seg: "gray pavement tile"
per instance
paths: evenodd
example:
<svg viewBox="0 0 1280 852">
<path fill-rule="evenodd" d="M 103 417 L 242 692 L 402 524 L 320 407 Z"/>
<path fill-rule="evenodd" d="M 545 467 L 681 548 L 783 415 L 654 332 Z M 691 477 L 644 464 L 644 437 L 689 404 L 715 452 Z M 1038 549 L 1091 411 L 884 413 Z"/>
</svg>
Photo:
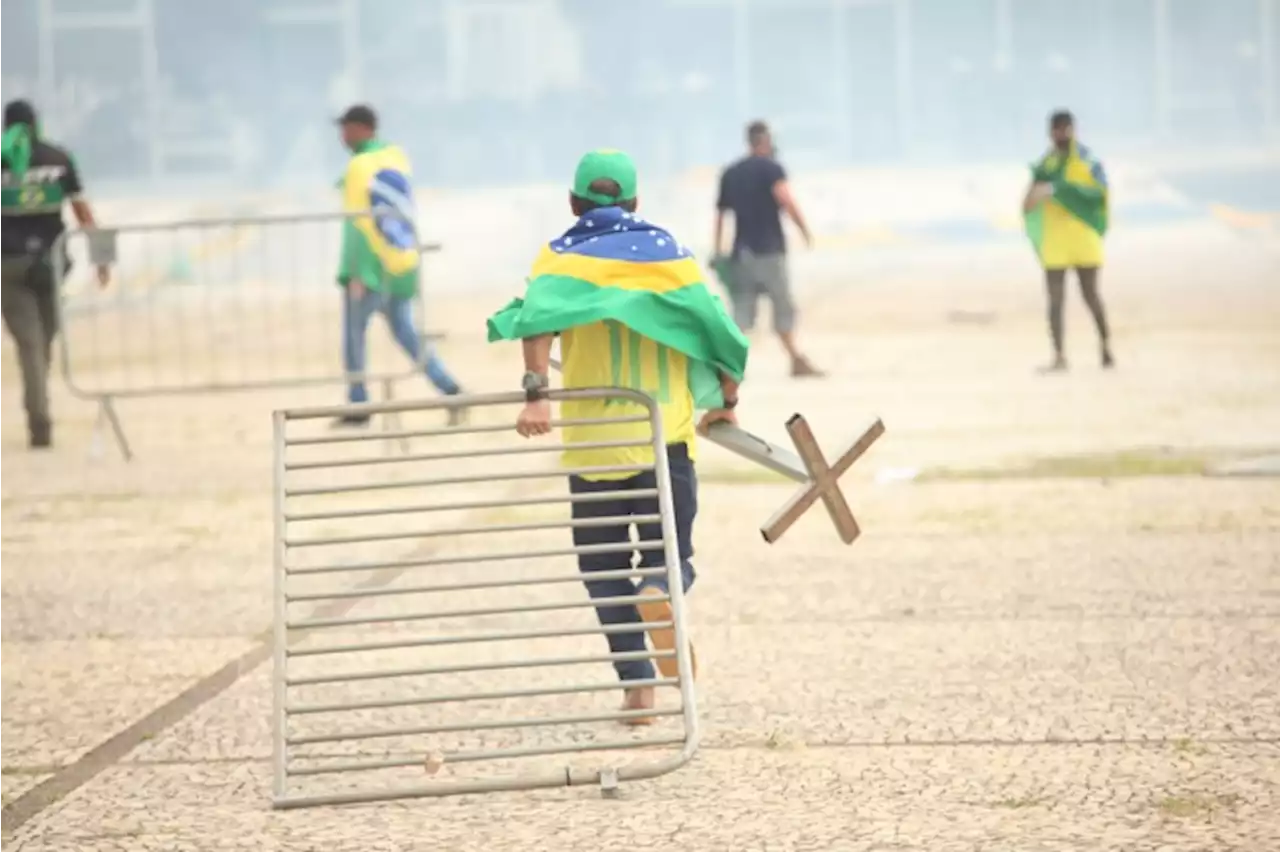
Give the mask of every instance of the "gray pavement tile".
<svg viewBox="0 0 1280 852">
<path fill-rule="evenodd" d="M 65 765 L 248 648 L 250 642 L 240 639 L 178 640 L 133 640 L 110 640 L 30 642 L 5 641 L 3 645 L 3 755 L 5 765 L 30 766 Z"/>
<path fill-rule="evenodd" d="M 686 771 L 624 788 L 620 801 L 603 801 L 593 789 L 479 796 L 291 812 L 269 811 L 265 765 L 230 763 L 116 768 L 29 824 L 14 839 L 14 848 L 33 850 L 162 848 L 241 849 L 252 837 L 262 848 L 360 850 L 397 842 L 404 849 L 498 850 L 543 848 L 553 837 L 557 848 L 718 849 L 969 849 L 986 847 L 1078 850 L 1197 849 L 1258 850 L 1278 842 L 1276 746 L 1207 746 L 1193 752 L 1170 747 L 1053 746 L 933 748 L 708 749 Z"/>
</svg>

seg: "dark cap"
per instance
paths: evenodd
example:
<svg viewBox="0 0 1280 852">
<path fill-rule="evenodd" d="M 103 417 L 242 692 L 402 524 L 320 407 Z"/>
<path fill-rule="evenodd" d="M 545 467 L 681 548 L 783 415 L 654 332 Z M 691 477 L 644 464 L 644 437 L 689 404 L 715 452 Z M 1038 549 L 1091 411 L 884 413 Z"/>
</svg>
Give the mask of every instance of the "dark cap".
<svg viewBox="0 0 1280 852">
<path fill-rule="evenodd" d="M 1064 109 L 1060 109 L 1055 111 L 1051 114 L 1049 123 L 1051 127 L 1056 128 L 1074 125 L 1074 115 L 1068 110 Z"/>
<path fill-rule="evenodd" d="M 28 101 L 19 99 L 8 102 L 4 107 L 3 119 L 4 127 L 8 128 L 17 124 L 24 124 L 34 127 L 36 123 L 36 113 L 32 104 Z"/>
<path fill-rule="evenodd" d="M 377 116 L 373 109 L 367 105 L 360 104 L 349 107 L 337 120 L 339 125 L 352 124 L 365 126 L 371 129 L 377 129 Z"/>
</svg>

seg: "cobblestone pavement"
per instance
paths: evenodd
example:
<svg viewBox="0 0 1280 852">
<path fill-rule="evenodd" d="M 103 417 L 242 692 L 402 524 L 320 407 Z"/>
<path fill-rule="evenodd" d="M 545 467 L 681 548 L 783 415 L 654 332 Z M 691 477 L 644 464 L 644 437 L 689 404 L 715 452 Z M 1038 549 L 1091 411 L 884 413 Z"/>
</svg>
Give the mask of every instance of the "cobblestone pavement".
<svg viewBox="0 0 1280 852">
<path fill-rule="evenodd" d="M 791 491 L 709 446 L 700 457 L 699 579 L 689 603 L 700 660 L 701 749 L 693 764 L 654 780 L 627 785 L 613 802 L 589 787 L 284 812 L 270 810 L 269 665 L 248 665 L 182 712 L 140 729 L 105 760 L 97 748 L 260 644 L 271 617 L 270 409 L 333 399 L 325 390 L 122 404 L 139 456 L 133 464 L 84 457 L 94 410 L 59 395 L 59 450 L 43 457 L 24 453 L 12 352 L 4 351 L 3 797 L 7 808 L 91 764 L 100 769 L 12 826 L 6 812 L 6 850 L 538 850 L 542 849 L 835 850 L 1272 850 L 1280 841 L 1280 481 L 1131 476 L 1156 447 L 1172 458 L 1274 450 L 1280 430 L 1280 298 L 1266 272 L 1274 257 L 1238 254 L 1224 272 L 1218 235 L 1119 250 L 1109 278 L 1121 371 L 1097 371 L 1082 310 L 1070 315 L 1076 370 L 1044 378 L 1029 369 L 1043 349 L 1039 296 L 1022 265 L 997 256 L 972 259 L 959 275 L 942 262 L 845 282 L 812 257 L 800 265 L 818 283 L 805 293 L 807 340 L 833 377 L 806 386 L 788 382 L 773 343 L 761 339 L 741 416 L 752 428 L 781 440 L 785 416 L 803 410 L 829 453 L 879 414 L 890 431 L 850 475 L 847 489 L 865 536 L 844 549 L 817 508 L 770 549 L 754 530 Z M 615 692 L 530 699 L 526 707 L 497 701 L 368 715 L 368 722 L 488 722 L 525 714 L 611 712 Z M 632 737 L 608 723 L 435 736 L 432 748 L 536 746 Z M 444 351 L 473 388 L 504 389 L 520 371 L 514 354 L 454 334 Z M 441 608 L 469 608 L 573 597 L 579 587 L 462 591 Z M 1092 453 L 1093 475 L 1005 478 L 1003 467 L 1073 453 Z M 591 624 L 589 609 L 470 619 L 450 629 Z M 500 294 L 443 304 L 432 325 L 474 329 Z M 321 758 L 421 754 L 423 738 L 390 737 L 374 752 L 339 743 L 323 746 Z M 982 468 L 983 474 L 876 485 L 885 469 Z M 481 690 L 510 686 L 510 673 L 468 673 L 430 687 Z M 597 653 L 598 637 L 563 637 L 544 646 L 550 655 Z M 536 508 L 475 516 L 478 523 L 522 523 L 556 516 Z M 521 548 L 556 547 L 563 531 L 522 534 Z M 541 758 L 541 767 L 598 766 L 603 757 Z M 383 684 L 314 694 L 385 698 Z M 678 736 L 679 718 L 666 717 L 646 737 Z M 617 762 L 658 760 L 666 750 L 620 752 Z M 497 644 L 467 646 L 470 660 L 498 659 Z M 420 624 L 360 636 L 432 635 Z M 519 686 L 539 687 L 551 670 L 529 670 Z M 407 542 L 384 552 L 401 555 L 435 545 Z M 439 575 L 462 580 L 479 569 L 452 566 Z M 446 766 L 444 780 L 486 771 Z M 385 652 L 368 661 L 395 666 L 401 652 Z M 607 687 L 608 670 L 576 675 Z"/>
</svg>

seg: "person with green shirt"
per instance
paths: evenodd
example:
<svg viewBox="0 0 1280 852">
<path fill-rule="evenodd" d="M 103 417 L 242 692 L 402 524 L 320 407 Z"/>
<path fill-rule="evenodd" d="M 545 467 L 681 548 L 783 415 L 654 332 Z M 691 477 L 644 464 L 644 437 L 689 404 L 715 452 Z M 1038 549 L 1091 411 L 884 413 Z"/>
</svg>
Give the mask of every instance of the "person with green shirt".
<svg viewBox="0 0 1280 852">
<path fill-rule="evenodd" d="M 66 228 L 61 214 L 67 202 L 81 228 L 95 228 L 95 217 L 84 195 L 80 177 L 70 152 L 42 138 L 34 105 L 24 100 L 14 100 L 4 106 L 2 193 L 2 254 L 3 322 L 16 346 L 20 363 L 30 447 L 43 449 L 52 446 L 52 424 L 48 396 L 48 378 L 52 356 L 52 345 L 58 330 L 58 301 L 53 264 L 62 263 L 64 271 L 70 267 L 65 250 L 55 257 L 55 243 Z M 109 268 L 101 265 L 97 269 L 98 284 L 105 287 L 109 282 Z"/>
<path fill-rule="evenodd" d="M 410 162 L 403 150 L 376 137 L 377 116 L 369 106 L 357 105 L 348 109 L 338 120 L 344 145 L 352 152 L 342 183 L 345 220 L 337 281 L 343 289 L 344 366 L 349 377 L 348 398 L 351 403 L 365 403 L 369 398 L 363 375 L 366 370 L 366 330 L 372 314 L 383 313 L 398 344 L 417 363 L 422 363 L 428 380 L 443 394 L 456 397 L 463 391 L 433 349 L 421 339 L 414 325 L 413 304 L 419 287 L 420 255 L 414 227 L 415 209 L 412 195 Z M 369 422 L 369 414 L 352 414 L 337 419 L 335 426 L 363 426 Z M 451 424 L 460 422 L 465 412 L 461 407 L 449 408 Z M 357 216 L 371 210 L 387 210 L 396 215 Z"/>
</svg>

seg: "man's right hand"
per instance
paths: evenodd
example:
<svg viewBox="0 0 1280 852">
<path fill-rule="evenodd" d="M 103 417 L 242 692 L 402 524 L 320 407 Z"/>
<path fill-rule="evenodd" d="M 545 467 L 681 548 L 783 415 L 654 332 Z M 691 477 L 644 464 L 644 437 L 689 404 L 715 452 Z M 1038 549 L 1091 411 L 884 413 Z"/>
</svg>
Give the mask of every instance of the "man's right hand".
<svg viewBox="0 0 1280 852">
<path fill-rule="evenodd" d="M 551 406 L 549 400 L 542 399 L 526 403 L 517 419 L 516 431 L 525 438 L 548 434 L 551 430 Z"/>
<path fill-rule="evenodd" d="M 726 423 L 730 425 L 737 425 L 736 415 L 732 409 L 726 409 L 722 408 L 709 410 L 705 412 L 698 425 L 697 430 L 699 434 L 706 436 L 713 425 L 717 423 Z"/>
<path fill-rule="evenodd" d="M 363 299 L 367 290 L 363 282 L 353 277 L 348 284 L 348 290 L 349 298 L 354 301 L 359 301 Z"/>
</svg>

